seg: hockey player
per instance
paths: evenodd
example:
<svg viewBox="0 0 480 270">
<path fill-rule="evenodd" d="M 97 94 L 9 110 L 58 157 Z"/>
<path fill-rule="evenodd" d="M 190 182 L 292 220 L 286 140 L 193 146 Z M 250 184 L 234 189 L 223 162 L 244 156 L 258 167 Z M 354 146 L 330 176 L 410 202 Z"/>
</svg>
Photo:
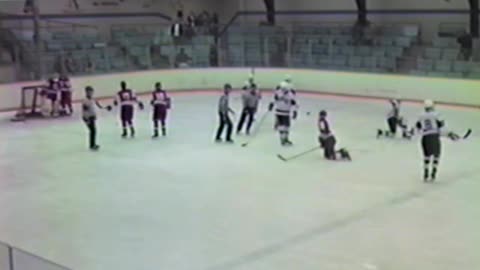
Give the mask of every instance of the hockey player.
<svg viewBox="0 0 480 270">
<path fill-rule="evenodd" d="M 320 146 L 324 149 L 324 155 L 325 159 L 330 160 L 338 160 L 338 159 L 351 161 L 351 158 L 347 150 L 343 148 L 337 151 L 335 149 L 336 143 L 336 139 L 330 127 L 327 117 L 327 112 L 323 109 L 319 114 L 318 124 L 319 132 L 320 132 L 319 139 Z M 337 158 L 337 154 L 341 155 Z"/>
<path fill-rule="evenodd" d="M 121 84 L 121 90 L 117 94 L 116 98 L 114 101 L 114 106 L 120 106 L 120 115 L 123 133 L 122 131 L 122 138 L 127 138 L 127 126 L 130 130 L 130 136 L 133 138 L 135 135 L 135 131 L 133 123 L 134 111 L 134 104 L 138 104 L 139 108 L 143 110 L 143 103 L 137 100 L 137 98 L 135 94 L 132 90 L 127 88 L 126 82 L 122 81 Z"/>
<path fill-rule="evenodd" d="M 67 115 L 65 114 L 71 115 L 73 114 L 72 97 L 72 87 L 70 81 L 70 79 L 65 75 L 61 75 L 58 80 L 58 84 L 60 92 L 60 98 L 61 114 L 63 115 Z"/>
<path fill-rule="evenodd" d="M 222 142 L 221 136 L 226 125 L 227 129 L 226 140 L 228 143 L 234 143 L 231 137 L 232 133 L 233 125 L 231 120 L 229 116 L 229 112 L 234 114 L 234 112 L 229 106 L 229 98 L 232 88 L 230 84 L 224 84 L 224 94 L 220 97 L 218 105 L 219 121 L 220 119 L 219 127 L 218 127 L 215 139 L 216 142 Z"/>
<path fill-rule="evenodd" d="M 54 116 L 57 112 L 57 106 L 58 94 L 59 90 L 58 85 L 54 78 L 50 78 L 49 80 L 48 78 L 48 84 L 44 90 L 44 94 L 46 98 L 50 101 L 51 106 L 50 107 L 50 116 Z"/>
<path fill-rule="evenodd" d="M 261 98 L 260 92 L 256 88 L 256 84 L 252 84 L 250 89 L 242 93 L 242 98 L 243 108 L 241 116 L 237 126 L 237 135 L 242 131 L 245 120 L 247 120 L 246 133 L 248 135 L 250 134 L 250 130 L 252 125 L 254 121 L 254 118 L 258 108 L 259 101 Z"/>
<path fill-rule="evenodd" d="M 154 133 L 152 137 L 156 139 L 159 135 L 158 128 L 158 123 L 160 120 L 162 132 L 162 136 L 166 136 L 166 122 L 167 112 L 171 106 L 171 100 L 168 96 L 165 90 L 163 90 L 160 82 L 155 83 L 155 88 L 152 93 L 152 97 L 151 104 L 153 107 L 153 119 Z"/>
<path fill-rule="evenodd" d="M 377 138 L 384 136 L 390 138 L 395 137 L 399 126 L 402 130 L 402 137 L 406 139 L 411 139 L 412 134 L 408 130 L 407 126 L 400 114 L 400 108 L 401 102 L 397 99 L 391 99 L 390 103 L 392 107 L 387 117 L 388 130 L 384 130 L 378 129 L 377 134 Z"/>
<path fill-rule="evenodd" d="M 295 97 L 296 96 L 296 92 L 293 85 L 292 80 L 290 75 L 286 75 L 285 80 L 283 80 L 275 89 L 274 94 L 274 96 L 276 92 L 283 88 L 283 89 L 287 89 L 288 93 L 289 91 L 291 95 Z M 276 131 L 278 127 L 278 123 L 276 118 L 274 121 L 274 128 Z"/>
<path fill-rule="evenodd" d="M 242 86 L 242 90 L 246 90 L 257 89 L 257 86 L 255 82 L 254 83 L 254 78 L 252 74 L 251 74 L 248 79 L 245 83 L 243 87 Z"/>
<path fill-rule="evenodd" d="M 424 160 L 424 182 L 435 181 L 439 162 L 441 153 L 441 143 L 440 138 L 441 130 L 444 126 L 444 121 L 440 119 L 434 108 L 434 103 L 430 100 L 426 100 L 424 104 L 425 108 L 425 112 L 421 115 L 416 124 L 416 127 L 420 132 L 422 136 L 421 143 L 423 152 Z M 431 175 L 430 172 L 430 163 L 432 163 L 431 170 Z"/>
<path fill-rule="evenodd" d="M 93 93 L 94 95 L 94 89 L 90 86 L 85 87 L 85 98 L 82 102 L 82 118 L 87 127 L 89 131 L 89 148 L 94 151 L 98 150 L 99 146 L 96 142 L 96 107 L 103 109 L 103 107 L 97 102 L 99 101 L 94 100 Z M 107 106 L 106 109 L 111 111 L 111 106 Z"/>
<path fill-rule="evenodd" d="M 281 145 L 284 146 L 289 146 L 293 144 L 289 139 L 289 135 L 290 123 L 291 117 L 296 120 L 298 106 L 296 102 L 295 95 L 291 92 L 286 82 L 282 82 L 279 87 L 276 91 L 274 97 L 274 101 L 270 103 L 269 107 L 269 111 L 272 111 L 275 107 L 275 118 L 276 128 L 279 132 Z"/>
</svg>

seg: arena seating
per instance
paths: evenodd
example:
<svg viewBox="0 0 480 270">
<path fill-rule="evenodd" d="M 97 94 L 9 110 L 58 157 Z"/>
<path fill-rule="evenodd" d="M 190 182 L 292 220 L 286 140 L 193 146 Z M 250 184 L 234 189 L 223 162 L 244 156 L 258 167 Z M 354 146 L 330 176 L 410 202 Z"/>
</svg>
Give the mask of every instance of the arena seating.
<svg viewBox="0 0 480 270">
<path fill-rule="evenodd" d="M 42 61 L 48 74 L 52 74 L 63 67 L 65 59 L 70 58 L 74 65 L 72 73 L 79 74 L 90 72 L 89 67 L 93 66 L 96 73 L 147 69 L 156 68 L 169 68 L 177 66 L 176 57 L 181 50 L 191 59 L 188 66 L 199 67 L 207 67 L 212 65 L 212 54 L 220 53 L 222 66 L 266 66 L 281 67 L 286 66 L 369 72 L 408 72 L 415 75 L 480 78 L 480 63 L 470 62 L 461 60 L 459 46 L 455 38 L 436 37 L 425 48 L 419 42 L 420 26 L 410 25 L 393 25 L 371 26 L 363 35 L 360 40 L 354 35 L 352 25 L 339 23 L 330 25 L 307 25 L 297 24 L 281 26 L 231 25 L 218 41 L 211 35 L 203 33 L 179 39 L 171 38 L 168 25 L 160 27 L 154 26 L 147 27 L 133 25 L 112 27 L 109 35 L 103 35 L 95 31 L 75 32 L 62 31 L 42 33 L 44 49 Z M 33 51 L 33 43 L 26 39 L 32 33 L 16 32 L 26 51 Z M 410 57 L 414 59 L 411 67 L 403 65 Z M 416 48 L 420 48 L 420 54 L 410 54 Z"/>
</svg>

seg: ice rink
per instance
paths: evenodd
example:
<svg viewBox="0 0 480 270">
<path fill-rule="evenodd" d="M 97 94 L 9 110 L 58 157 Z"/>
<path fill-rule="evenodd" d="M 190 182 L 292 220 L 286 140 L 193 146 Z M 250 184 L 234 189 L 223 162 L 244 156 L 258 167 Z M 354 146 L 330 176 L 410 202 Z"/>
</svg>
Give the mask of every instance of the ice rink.
<svg viewBox="0 0 480 270">
<path fill-rule="evenodd" d="M 136 115 L 137 138 L 122 140 L 116 112 L 102 112 L 98 120 L 100 152 L 87 151 L 86 130 L 78 114 L 70 118 L 9 123 L 10 114 L 0 115 L 0 239 L 11 244 L 77 270 L 226 270 L 230 269 L 375 270 L 480 270 L 480 160 L 480 137 L 476 134 L 480 120 L 480 110 L 437 106 L 450 129 L 463 133 L 468 127 L 475 130 L 470 139 L 455 143 L 444 139 L 438 181 L 432 184 L 422 182 L 422 162 L 418 137 L 411 141 L 375 139 L 376 128 L 386 128 L 385 117 L 390 108 L 386 101 L 299 94 L 300 113 L 292 128 L 291 136 L 294 146 L 289 148 L 280 147 L 278 136 L 273 130 L 273 117 L 269 117 L 247 148 L 239 146 L 249 138 L 236 135 L 234 145 L 212 143 L 217 122 L 216 105 L 219 93 L 173 94 L 173 109 L 170 114 L 168 137 L 151 140 L 150 108 Z M 354 160 L 350 163 L 325 161 L 319 151 L 286 163 L 279 160 L 277 154 L 292 155 L 317 145 L 316 120 L 319 109 L 327 109 L 340 147 L 348 148 Z M 419 105 L 403 104 L 403 113 L 411 125 L 423 109 Z M 240 105 L 238 95 L 234 95 L 233 107 L 239 117 Z M 271 97 L 265 95 L 260 113 L 264 112 Z"/>
</svg>

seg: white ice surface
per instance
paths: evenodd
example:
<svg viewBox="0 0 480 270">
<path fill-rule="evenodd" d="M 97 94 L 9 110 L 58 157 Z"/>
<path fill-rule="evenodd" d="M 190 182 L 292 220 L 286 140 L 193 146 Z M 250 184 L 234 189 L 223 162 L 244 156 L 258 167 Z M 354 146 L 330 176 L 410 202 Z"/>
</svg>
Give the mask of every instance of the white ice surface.
<svg viewBox="0 0 480 270">
<path fill-rule="evenodd" d="M 73 268 L 84 270 L 134 270 L 173 269 L 177 270 L 250 269 L 301 269 L 344 270 L 357 269 L 400 270 L 412 269 L 433 270 L 480 270 L 480 168 L 479 164 L 480 137 L 475 134 L 469 140 L 455 143 L 445 140 L 438 182 L 426 185 L 421 181 L 422 167 L 418 138 L 412 141 L 375 139 L 376 128 L 385 127 L 385 116 L 389 108 L 386 102 L 300 95 L 300 118 L 293 124 L 291 137 L 295 145 L 290 148 L 281 148 L 273 128 L 272 116 L 268 118 L 256 139 L 246 149 L 239 146 L 248 138 L 237 135 L 235 145 L 219 145 L 212 143 L 216 122 L 216 94 L 174 95 L 174 108 L 169 116 L 169 137 L 151 141 L 150 111 L 136 112 L 137 139 L 121 140 L 116 113 L 102 112 L 98 123 L 101 152 L 93 153 L 86 150 L 86 130 L 79 118 L 10 123 L 6 114 L 0 116 L 0 240 Z M 316 116 L 320 108 L 328 109 L 340 146 L 348 148 L 355 160 L 351 163 L 334 163 L 323 160 L 319 151 L 285 164 L 275 154 L 291 155 L 308 149 L 317 144 Z M 449 127 L 461 133 L 468 127 L 478 128 L 480 113 L 472 110 L 438 107 Z M 414 105 L 403 105 L 403 112 L 411 124 L 422 109 Z M 237 97 L 233 104 L 238 116 L 240 103 Z M 261 111 L 266 108 L 266 96 Z"/>
</svg>

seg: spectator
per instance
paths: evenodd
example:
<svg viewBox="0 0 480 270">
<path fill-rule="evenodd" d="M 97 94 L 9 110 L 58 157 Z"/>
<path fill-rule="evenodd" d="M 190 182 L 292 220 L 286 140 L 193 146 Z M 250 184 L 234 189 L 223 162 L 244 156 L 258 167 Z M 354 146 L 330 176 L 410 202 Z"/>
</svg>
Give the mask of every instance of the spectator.
<svg viewBox="0 0 480 270">
<path fill-rule="evenodd" d="M 65 61 L 64 64 L 65 69 L 68 74 L 74 74 L 76 70 L 74 61 L 72 56 L 71 53 L 68 53 L 64 60 Z"/>
<path fill-rule="evenodd" d="M 180 48 L 180 52 L 176 55 L 175 60 L 175 67 L 180 68 L 188 68 L 191 64 L 191 57 L 186 54 L 184 48 Z"/>
<path fill-rule="evenodd" d="M 465 31 L 458 37 L 457 42 L 460 44 L 461 48 L 461 56 L 464 58 L 462 59 L 467 61 L 470 60 L 470 59 L 472 55 L 473 43 L 473 39 L 471 35 L 466 31 Z"/>
<path fill-rule="evenodd" d="M 184 30 L 183 27 L 183 13 L 182 11 L 178 11 L 177 14 L 177 18 L 174 23 L 171 27 L 171 36 L 175 39 L 173 40 L 181 38 L 183 35 Z"/>
<path fill-rule="evenodd" d="M 217 49 L 215 45 L 211 45 L 210 48 L 209 54 L 210 66 L 213 67 L 217 67 L 218 65 L 218 58 Z"/>
<path fill-rule="evenodd" d="M 87 59 L 85 70 L 87 73 L 91 73 L 95 72 L 95 65 L 89 56 Z"/>
</svg>

